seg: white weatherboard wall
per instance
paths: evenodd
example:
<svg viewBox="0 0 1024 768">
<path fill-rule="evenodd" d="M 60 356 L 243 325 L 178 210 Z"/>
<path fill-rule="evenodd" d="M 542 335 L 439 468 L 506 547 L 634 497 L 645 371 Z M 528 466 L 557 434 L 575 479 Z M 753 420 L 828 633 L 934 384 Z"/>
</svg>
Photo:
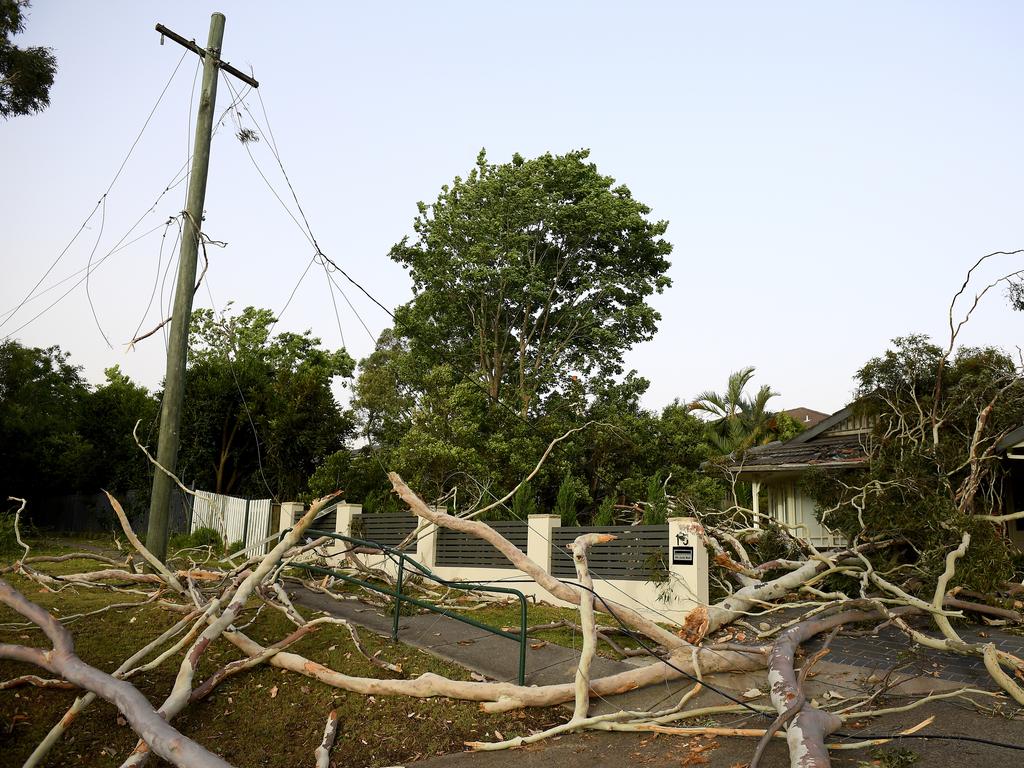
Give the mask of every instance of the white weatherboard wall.
<svg viewBox="0 0 1024 768">
<path fill-rule="evenodd" d="M 682 547 L 684 538 L 692 550 L 693 563 L 670 565 L 668 579 L 661 582 L 594 578 L 594 590 L 612 606 L 624 606 L 656 621 L 682 623 L 689 612 L 698 605 L 708 605 L 708 558 L 699 535 L 699 524 L 693 518 L 674 518 L 669 520 L 669 536 L 665 543 L 671 564 L 673 545 Z M 553 597 L 523 572 L 513 568 L 485 568 L 436 566 L 437 526 L 418 520 L 422 524 L 415 550 L 409 548 L 409 555 L 443 579 L 454 581 L 467 581 L 484 585 L 509 587 L 545 603 L 571 608 L 576 606 Z M 550 572 L 552 530 L 560 525 L 559 517 L 550 515 L 531 515 L 529 519 L 527 557 Z M 351 535 L 353 516 L 361 512 L 360 505 L 339 504 L 336 519 L 336 532 L 343 535 Z M 396 574 L 396 566 L 390 559 L 379 555 L 356 555 L 364 565 Z M 342 565 L 341 555 L 332 557 L 332 563 L 336 568 Z M 281 527 L 289 526 L 293 517 L 289 516 L 286 526 L 283 504 Z M 338 553 L 344 545 L 340 540 L 329 552 Z"/>
<path fill-rule="evenodd" d="M 793 529 L 794 534 L 807 540 L 818 548 L 841 548 L 849 545 L 844 536 L 834 533 L 817 521 L 816 514 L 816 502 L 802 491 L 795 479 L 769 484 L 769 512 L 776 520 Z"/>
</svg>

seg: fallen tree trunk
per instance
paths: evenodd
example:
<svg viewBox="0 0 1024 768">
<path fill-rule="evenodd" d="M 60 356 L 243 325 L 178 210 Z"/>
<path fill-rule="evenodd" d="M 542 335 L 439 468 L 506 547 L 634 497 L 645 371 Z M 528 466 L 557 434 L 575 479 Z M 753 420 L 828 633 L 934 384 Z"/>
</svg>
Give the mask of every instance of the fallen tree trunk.
<svg viewBox="0 0 1024 768">
<path fill-rule="evenodd" d="M 391 695 L 424 698 L 439 696 L 481 702 L 481 709 L 489 713 L 502 712 L 525 707 L 547 707 L 575 700 L 575 683 L 540 686 L 519 686 L 512 683 L 464 681 L 453 680 L 431 673 L 425 673 L 413 679 L 385 679 L 353 677 L 291 652 L 279 652 L 268 659 L 269 665 L 299 673 L 341 689 L 369 695 Z M 591 681 L 589 689 L 592 695 L 608 696 L 626 692 L 650 685 L 661 684 L 689 675 L 700 673 L 752 671 L 765 668 L 766 658 L 755 648 L 749 653 L 708 649 L 688 649 L 679 651 L 665 660 L 675 666 L 660 662 Z M 249 656 L 262 655 L 264 647 L 241 632 L 227 631 L 222 636 Z"/>
<path fill-rule="evenodd" d="M 780 716 L 779 726 L 789 721 L 787 735 L 791 768 L 828 768 L 831 764 L 824 738 L 841 727 L 842 721 L 837 715 L 817 709 L 807 701 L 794 669 L 794 656 L 801 643 L 821 632 L 846 623 L 874 620 L 883 616 L 879 611 L 852 610 L 822 618 L 805 621 L 783 632 L 773 645 L 768 657 L 768 678 L 771 699 Z"/>
<path fill-rule="evenodd" d="M 592 545 L 615 540 L 615 535 L 591 533 L 578 536 L 568 547 L 572 553 L 578 578 L 585 591 L 581 592 L 580 607 L 580 615 L 583 643 L 574 682 L 575 692 L 575 705 L 572 723 L 586 719 L 589 711 L 590 671 L 597 644 L 596 624 L 594 618 L 594 604 L 593 595 L 590 591 L 593 583 L 589 571 L 587 560 L 587 552 Z"/>
</svg>

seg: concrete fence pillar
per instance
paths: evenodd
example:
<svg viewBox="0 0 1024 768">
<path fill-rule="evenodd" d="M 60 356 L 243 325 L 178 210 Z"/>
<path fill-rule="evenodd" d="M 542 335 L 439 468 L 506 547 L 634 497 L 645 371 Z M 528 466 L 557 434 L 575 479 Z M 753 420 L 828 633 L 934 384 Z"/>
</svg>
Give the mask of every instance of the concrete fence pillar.
<svg viewBox="0 0 1024 768">
<path fill-rule="evenodd" d="M 437 525 L 433 523 L 429 523 L 421 518 L 417 518 L 417 526 L 423 525 L 416 544 L 416 559 L 424 566 L 432 570 L 436 567 L 437 549 L 437 544 L 439 533 L 439 529 Z"/>
<path fill-rule="evenodd" d="M 700 534 L 701 525 L 694 517 L 675 517 L 668 519 L 669 533 L 668 549 L 670 574 L 675 590 L 680 590 L 679 598 L 703 605 L 707 605 L 709 601 L 709 565 L 707 553 Z"/>
<path fill-rule="evenodd" d="M 361 513 L 361 505 L 342 502 L 335 505 L 335 518 L 334 533 L 346 536 L 353 536 L 353 517 Z M 328 556 L 340 558 L 337 562 L 331 562 L 336 565 L 341 564 L 345 552 L 350 545 L 346 542 L 341 540 L 333 540 L 327 545 Z"/>
<path fill-rule="evenodd" d="M 352 537 L 353 521 L 354 516 L 361 514 L 362 510 L 361 504 L 353 504 L 342 502 L 336 505 L 335 533 L 346 536 Z"/>
<path fill-rule="evenodd" d="M 297 502 L 282 502 L 280 506 L 279 532 L 283 532 L 292 527 L 296 521 L 306 509 L 305 503 Z"/>
<path fill-rule="evenodd" d="M 528 525 L 527 556 L 549 573 L 551 572 L 552 559 L 551 552 L 554 528 L 561 526 L 561 520 L 559 515 L 536 514 L 528 516 Z"/>
</svg>

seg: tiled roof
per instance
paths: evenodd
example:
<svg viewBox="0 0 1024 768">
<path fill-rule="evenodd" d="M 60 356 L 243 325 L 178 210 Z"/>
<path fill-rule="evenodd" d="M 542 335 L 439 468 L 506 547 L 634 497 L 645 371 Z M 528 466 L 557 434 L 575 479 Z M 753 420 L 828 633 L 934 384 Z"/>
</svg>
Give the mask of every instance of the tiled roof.
<svg viewBox="0 0 1024 768">
<path fill-rule="evenodd" d="M 865 445 L 868 439 L 867 434 L 830 437 L 822 437 L 806 443 L 782 442 L 777 441 L 750 449 L 742 458 L 731 461 L 728 465 L 732 470 L 765 470 L 799 469 L 814 466 L 858 466 L 866 461 Z"/>
</svg>

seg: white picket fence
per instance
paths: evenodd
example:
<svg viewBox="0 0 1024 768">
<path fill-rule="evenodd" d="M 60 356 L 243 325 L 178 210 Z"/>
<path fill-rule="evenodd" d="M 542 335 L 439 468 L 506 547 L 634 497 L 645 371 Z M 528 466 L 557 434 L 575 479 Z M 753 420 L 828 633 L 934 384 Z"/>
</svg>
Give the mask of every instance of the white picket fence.
<svg viewBox="0 0 1024 768">
<path fill-rule="evenodd" d="M 196 490 L 193 500 L 193 507 L 190 533 L 201 527 L 207 527 L 219 532 L 226 546 L 242 540 L 247 555 L 263 554 L 266 539 L 270 532 L 272 509 L 272 499 L 251 500 Z"/>
</svg>

